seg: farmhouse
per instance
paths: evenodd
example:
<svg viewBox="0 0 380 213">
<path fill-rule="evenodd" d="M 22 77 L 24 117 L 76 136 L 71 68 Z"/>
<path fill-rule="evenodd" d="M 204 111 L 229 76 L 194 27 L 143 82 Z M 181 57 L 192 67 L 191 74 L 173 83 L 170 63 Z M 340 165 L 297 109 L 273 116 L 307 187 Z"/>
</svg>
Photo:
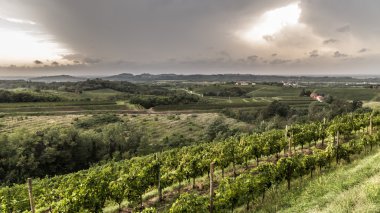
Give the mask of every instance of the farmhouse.
<svg viewBox="0 0 380 213">
<path fill-rule="evenodd" d="M 320 102 L 324 102 L 324 96 L 317 94 L 319 93 L 314 92 L 312 93 L 311 93 L 310 97 L 315 100 L 319 101 Z"/>
</svg>

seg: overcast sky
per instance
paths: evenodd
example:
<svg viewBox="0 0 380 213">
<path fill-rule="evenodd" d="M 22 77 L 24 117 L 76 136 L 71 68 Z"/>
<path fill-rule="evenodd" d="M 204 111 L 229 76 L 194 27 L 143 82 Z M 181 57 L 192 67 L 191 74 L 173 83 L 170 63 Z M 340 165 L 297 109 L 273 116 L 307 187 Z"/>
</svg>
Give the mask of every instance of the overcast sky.
<svg viewBox="0 0 380 213">
<path fill-rule="evenodd" d="M 380 0 L 374 0 L 185 0 L 0 0 L 0 76 L 23 75 L 53 75 L 60 74 L 83 75 L 106 75 L 124 72 L 139 73 L 230 73 L 320 75 L 380 75 L 380 23 Z"/>
</svg>

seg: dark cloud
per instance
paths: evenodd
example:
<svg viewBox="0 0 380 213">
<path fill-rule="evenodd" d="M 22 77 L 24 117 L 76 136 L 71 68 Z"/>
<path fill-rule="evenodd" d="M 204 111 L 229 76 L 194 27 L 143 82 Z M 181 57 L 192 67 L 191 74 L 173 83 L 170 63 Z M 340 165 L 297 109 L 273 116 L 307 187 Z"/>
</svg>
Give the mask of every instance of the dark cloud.
<svg viewBox="0 0 380 213">
<path fill-rule="evenodd" d="M 351 59 L 346 53 L 365 47 L 371 47 L 371 54 L 362 54 L 363 58 L 377 53 L 373 50 L 379 49 L 380 26 L 377 22 L 380 18 L 380 0 L 331 0 L 325 1 L 301 0 L 299 5 L 302 11 L 299 25 L 286 27 L 276 34 L 264 36 L 263 44 L 248 42 L 236 36 L 237 32 L 251 27 L 262 14 L 269 10 L 297 2 L 293 0 L 143 0 L 20 0 L 12 1 L 0 0 L 2 12 L 23 20 L 32 20 L 58 43 L 78 54 L 62 55 L 62 60 L 50 59 L 60 63 L 58 67 L 48 68 L 56 70 L 66 68 L 65 64 L 70 64 L 69 69 L 93 68 L 94 72 L 123 71 L 129 70 L 134 71 L 156 72 L 158 70 L 167 70 L 179 72 L 183 70 L 201 70 L 205 72 L 216 69 L 225 69 L 236 70 L 264 65 L 274 72 L 276 67 L 268 65 L 284 64 L 295 69 L 308 70 L 310 66 L 302 67 L 304 61 L 315 64 L 315 69 L 330 66 L 329 60 L 319 56 L 331 50 L 329 44 L 338 50 L 333 56 Z M 16 28 L 17 23 L 12 23 L 0 18 L 0 25 Z M 373 59 L 368 62 L 368 67 L 378 67 L 378 60 Z M 343 63 L 342 60 L 334 60 L 335 64 Z M 331 70 L 342 68 L 331 65 Z M 30 26 L 24 23 L 26 31 Z M 309 56 L 318 60 L 308 60 Z M 256 55 L 264 57 L 259 60 Z M 39 56 L 34 57 L 46 61 Z"/>
<path fill-rule="evenodd" d="M 380 25 L 377 23 L 380 18 L 379 7 L 380 9 L 380 1 L 376 0 L 331 0 L 325 1 L 303 0 L 300 4 L 302 11 L 301 21 L 313 27 L 314 32 L 326 38 L 329 38 L 339 36 L 343 36 L 341 32 L 348 32 L 359 39 L 376 39 L 380 34 Z"/>
<path fill-rule="evenodd" d="M 270 60 L 270 64 L 275 65 L 285 64 L 291 62 L 291 60 L 281 59 L 275 59 L 271 61 Z"/>
<path fill-rule="evenodd" d="M 341 58 L 348 57 L 348 55 L 346 54 L 341 53 L 340 51 L 336 51 L 335 53 L 334 51 L 333 57 L 337 58 Z"/>
<path fill-rule="evenodd" d="M 336 43 L 339 41 L 335 39 L 327 39 L 329 40 L 325 40 L 324 39 L 323 44 L 327 45 L 328 44 Z"/>
<path fill-rule="evenodd" d="M 318 50 L 314 50 L 310 52 L 309 51 L 309 56 L 310 58 L 314 58 L 319 57 L 319 55 Z"/>
<path fill-rule="evenodd" d="M 101 59 L 95 58 L 91 58 L 85 57 L 87 58 L 84 58 L 83 62 L 87 64 L 96 64 L 101 62 Z"/>
<path fill-rule="evenodd" d="M 368 49 L 367 48 L 363 48 L 359 50 L 358 53 L 363 53 L 368 51 Z"/>
<path fill-rule="evenodd" d="M 19 7 L 27 7 L 31 12 L 32 18 L 40 23 L 58 40 L 68 46 L 76 52 L 96 58 L 121 59 L 145 62 L 163 60 L 174 57 L 180 58 L 193 57 L 200 53 L 210 56 L 212 52 L 207 52 L 208 47 L 224 47 L 228 51 L 237 49 L 236 40 L 232 38 L 233 32 L 240 29 L 235 23 L 252 22 L 254 17 L 270 9 L 279 7 L 294 2 L 294 0 L 269 0 L 263 1 L 241 0 L 232 1 L 228 0 L 213 0 L 195 1 L 173 0 L 122 0 L 110 0 L 106 1 L 100 0 L 62 0 L 19 0 Z"/>
<path fill-rule="evenodd" d="M 38 65 L 42 65 L 43 63 L 43 62 L 39 60 L 35 60 L 34 63 L 34 64 Z"/>
<path fill-rule="evenodd" d="M 347 25 L 337 28 L 337 31 L 341 33 L 345 32 L 349 32 L 351 29 L 350 25 Z"/>
<path fill-rule="evenodd" d="M 264 38 L 263 39 L 267 41 L 267 42 L 271 42 L 274 41 L 274 37 L 270 35 L 266 35 L 262 37 Z"/>
<path fill-rule="evenodd" d="M 67 55 L 63 55 L 62 58 L 63 59 L 70 61 L 71 61 L 76 64 L 82 63 L 89 64 L 96 64 L 101 62 L 102 61 L 101 59 L 88 57 L 81 54 L 69 54 Z"/>
<path fill-rule="evenodd" d="M 68 55 L 63 55 L 62 58 L 63 59 L 67 60 L 72 61 L 76 60 L 79 61 L 83 60 L 85 57 L 83 55 L 79 54 L 66 54 Z"/>
<path fill-rule="evenodd" d="M 252 56 L 248 56 L 247 59 L 248 62 L 255 62 L 258 58 L 258 56 L 254 55 L 250 55 Z"/>
<path fill-rule="evenodd" d="M 217 55 L 221 57 L 220 59 L 223 60 L 230 60 L 231 59 L 231 55 L 226 51 L 220 51 Z"/>
</svg>

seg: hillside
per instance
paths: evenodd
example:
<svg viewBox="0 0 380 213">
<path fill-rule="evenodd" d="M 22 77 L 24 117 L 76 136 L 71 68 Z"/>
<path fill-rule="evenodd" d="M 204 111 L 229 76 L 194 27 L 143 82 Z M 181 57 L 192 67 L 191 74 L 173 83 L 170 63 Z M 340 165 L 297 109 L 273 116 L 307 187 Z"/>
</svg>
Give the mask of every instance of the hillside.
<svg viewBox="0 0 380 213">
<path fill-rule="evenodd" d="M 293 126 L 286 130 L 272 130 L 261 133 L 229 137 L 225 139 L 162 152 L 156 155 L 152 155 L 99 165 L 74 173 L 34 181 L 36 204 L 38 209 L 42 211 L 50 208 L 54 211 L 71 212 L 101 212 L 104 207 L 112 205 L 129 212 L 148 207 L 154 207 L 160 212 L 185 212 L 208 212 L 208 189 L 210 181 L 215 184 L 215 212 L 227 212 L 227 210 L 238 210 L 243 205 L 255 210 L 266 212 L 284 211 L 289 212 L 320 211 L 333 209 L 337 202 L 335 198 L 350 201 L 345 209 L 339 206 L 335 209 L 351 211 L 355 207 L 347 194 L 352 194 L 376 182 L 380 167 L 374 165 L 380 159 L 380 153 L 356 164 L 354 159 L 364 159 L 370 150 L 376 150 L 379 144 L 380 135 L 378 131 L 380 116 L 372 117 L 368 114 L 340 115 L 326 124 L 314 123 Z M 28 208 L 26 184 L 1 188 L 0 193 L 5 210 L 13 209 L 22 211 Z M 207 177 L 211 161 L 216 163 L 216 174 L 209 177 L 216 177 L 215 183 Z M 377 200 L 379 190 L 376 188 L 361 197 L 372 197 Z M 374 205 L 364 205 L 367 210 L 378 210 L 377 201 L 373 201 Z M 166 202 L 158 202 L 157 197 L 162 197 Z M 13 205 L 12 200 L 21 200 Z M 309 177 L 314 180 L 308 184 Z"/>
<path fill-rule="evenodd" d="M 297 183 L 303 186 L 290 191 L 284 190 L 278 191 L 275 196 L 269 195 L 272 199 L 252 212 L 286 212 L 290 213 L 295 212 L 358 212 L 378 212 L 380 208 L 380 163 L 380 151 L 378 150 L 370 155 L 362 159 L 357 160 L 351 164 L 340 167 L 325 174 L 311 180 L 307 179 L 304 183 Z"/>
<path fill-rule="evenodd" d="M 123 73 L 118 75 L 103 77 L 102 79 L 106 80 L 117 81 L 147 82 L 154 81 L 178 81 L 201 82 L 221 82 L 242 81 L 265 82 L 296 82 L 319 83 L 361 83 L 380 83 L 380 78 L 376 77 L 377 78 L 364 77 L 366 78 L 358 78 L 339 76 L 341 77 L 327 76 L 285 76 L 265 75 L 243 74 L 227 74 L 205 75 L 195 74 L 191 75 L 169 74 L 140 74 L 136 75 L 129 73 Z"/>
<path fill-rule="evenodd" d="M 56 76 L 46 76 L 31 78 L 27 80 L 29 80 L 33 82 L 44 82 L 48 83 L 55 82 L 74 82 L 85 81 L 86 79 L 87 78 L 76 77 L 68 75 L 58 75 Z"/>
</svg>

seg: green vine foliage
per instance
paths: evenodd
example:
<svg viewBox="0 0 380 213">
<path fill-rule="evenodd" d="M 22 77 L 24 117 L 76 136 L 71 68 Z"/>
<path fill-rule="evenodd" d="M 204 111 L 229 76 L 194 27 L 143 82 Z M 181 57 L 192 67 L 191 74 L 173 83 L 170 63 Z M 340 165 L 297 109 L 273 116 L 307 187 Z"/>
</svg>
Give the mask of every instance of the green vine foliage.
<svg viewBox="0 0 380 213">
<path fill-rule="evenodd" d="M 170 213 L 204 213 L 209 212 L 208 204 L 208 200 L 207 197 L 202 196 L 192 193 L 184 193 L 174 202 L 170 209 Z"/>
<path fill-rule="evenodd" d="M 321 128 L 321 122 L 295 126 L 290 129 L 295 137 L 295 145 L 300 145 L 324 139 L 327 135 L 331 137 L 326 140 L 327 146 L 322 149 L 314 147 L 309 153 L 295 153 L 291 156 L 281 157 L 280 152 L 288 147 L 288 142 L 285 138 L 285 130 L 273 130 L 259 134 L 237 135 L 223 140 L 170 150 L 154 155 L 150 155 L 117 162 L 110 162 L 103 165 L 95 165 L 89 169 L 65 175 L 33 180 L 33 184 L 36 207 L 40 211 L 65 212 L 101 212 L 107 202 L 113 202 L 121 206 L 122 201 L 127 201 L 131 206 L 142 211 L 142 195 L 157 188 L 159 179 L 162 189 L 177 183 L 206 175 L 211 162 L 216 162 L 216 169 L 224 169 L 231 165 L 246 165 L 251 160 L 257 160 L 258 165 L 255 169 L 250 169 L 235 178 L 224 178 L 216 190 L 215 208 L 221 211 L 230 211 L 238 206 L 251 203 L 260 196 L 265 197 L 265 193 L 270 187 L 286 182 L 290 188 L 292 179 L 313 173 L 316 168 L 322 169 L 329 166 L 334 160 L 349 162 L 351 156 L 379 145 L 380 131 L 375 131 L 373 135 L 367 134 L 370 114 L 350 114 L 340 116 L 326 123 L 325 127 Z M 22 212 L 29 211 L 29 204 L 26 184 L 17 184 L 0 188 L 0 212 Z M 190 193 L 181 195 L 171 208 L 170 212 L 208 212 L 208 202 L 205 197 Z M 380 124 L 380 115 L 372 115 L 374 131 Z M 266 163 L 259 163 L 259 159 L 264 156 L 271 157 L 275 161 Z M 339 131 L 342 140 L 338 145 L 331 139 Z"/>
</svg>

